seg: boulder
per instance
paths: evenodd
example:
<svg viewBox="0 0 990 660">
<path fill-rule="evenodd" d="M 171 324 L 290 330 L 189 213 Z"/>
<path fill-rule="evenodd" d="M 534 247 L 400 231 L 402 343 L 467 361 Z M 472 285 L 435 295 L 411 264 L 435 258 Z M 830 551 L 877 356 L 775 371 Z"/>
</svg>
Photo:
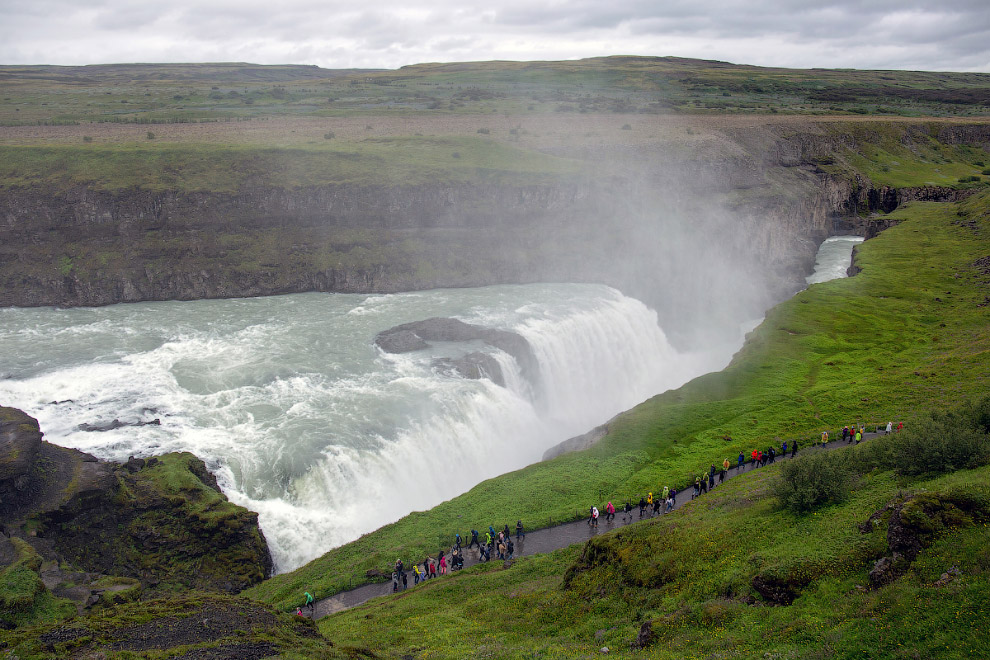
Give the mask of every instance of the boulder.
<svg viewBox="0 0 990 660">
<path fill-rule="evenodd" d="M 529 342 L 522 336 L 514 332 L 470 324 L 451 318 L 432 317 L 428 319 L 399 325 L 379 333 L 374 341 L 384 352 L 399 353 L 427 348 L 431 341 L 457 342 L 470 341 L 481 341 L 488 345 L 508 353 L 516 360 L 525 376 L 532 382 L 537 374 L 536 360 Z"/>
<path fill-rule="evenodd" d="M 488 378 L 497 385 L 504 386 L 504 375 L 498 361 L 491 355 L 479 352 L 473 352 L 458 358 L 438 358 L 432 361 L 433 366 L 446 374 L 471 379 L 477 379 Z"/>
<path fill-rule="evenodd" d="M 0 503 L 14 497 L 27 487 L 35 461 L 42 443 L 42 434 L 37 421 L 21 411 L 13 408 L 0 407 Z"/>
</svg>

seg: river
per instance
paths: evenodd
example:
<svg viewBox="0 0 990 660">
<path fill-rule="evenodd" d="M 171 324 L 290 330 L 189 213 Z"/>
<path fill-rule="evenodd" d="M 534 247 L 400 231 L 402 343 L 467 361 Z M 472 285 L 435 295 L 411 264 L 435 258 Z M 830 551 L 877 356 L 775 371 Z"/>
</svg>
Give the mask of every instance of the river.
<svg viewBox="0 0 990 660">
<path fill-rule="evenodd" d="M 534 284 L 377 295 L 311 293 L 261 298 L 124 304 L 98 308 L 0 308 L 0 404 L 20 408 L 38 419 L 47 440 L 117 461 L 175 451 L 191 451 L 204 460 L 231 501 L 257 511 L 278 571 L 287 571 L 410 512 L 430 508 L 488 478 L 538 461 L 547 448 L 597 425 L 653 395 L 725 366 L 755 322 L 743 323 L 721 343 L 693 353 L 678 352 L 668 342 L 653 310 L 607 286 L 584 284 Z M 398 355 L 383 354 L 373 343 L 376 334 L 395 325 L 441 315 L 518 333 L 530 341 L 539 373 L 524 375 L 509 355 L 477 342 L 434 343 L 429 349 Z M 491 352 L 503 369 L 505 385 L 453 376 L 432 364 L 436 357 L 455 357 L 471 351 Z M 116 420 L 127 426 L 96 432 Z M 850 246 L 834 260 L 848 262 Z"/>
</svg>

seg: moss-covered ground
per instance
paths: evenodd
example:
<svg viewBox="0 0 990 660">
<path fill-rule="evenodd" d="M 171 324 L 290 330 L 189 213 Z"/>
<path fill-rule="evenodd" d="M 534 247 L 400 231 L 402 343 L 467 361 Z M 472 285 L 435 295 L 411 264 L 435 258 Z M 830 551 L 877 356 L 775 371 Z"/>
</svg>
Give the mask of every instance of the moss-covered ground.
<svg viewBox="0 0 990 660">
<path fill-rule="evenodd" d="M 953 406 L 987 390 L 990 379 L 990 328 L 987 311 L 990 277 L 985 264 L 990 251 L 990 196 L 984 193 L 959 204 L 914 203 L 897 210 L 893 217 L 904 222 L 859 247 L 855 262 L 862 271 L 854 277 L 815 285 L 772 310 L 726 370 L 697 379 L 678 390 L 655 397 L 611 422 L 608 435 L 591 450 L 565 456 L 484 482 L 463 495 L 425 512 L 415 513 L 329 553 L 294 572 L 274 577 L 247 593 L 286 608 L 296 603 L 305 589 L 323 597 L 364 579 L 365 570 L 387 568 L 398 556 L 408 563 L 438 549 L 455 534 L 521 519 L 528 528 L 576 518 L 591 504 L 632 499 L 666 485 L 682 486 L 713 462 L 788 439 L 808 440 L 844 424 L 912 420 L 930 409 Z"/>
</svg>

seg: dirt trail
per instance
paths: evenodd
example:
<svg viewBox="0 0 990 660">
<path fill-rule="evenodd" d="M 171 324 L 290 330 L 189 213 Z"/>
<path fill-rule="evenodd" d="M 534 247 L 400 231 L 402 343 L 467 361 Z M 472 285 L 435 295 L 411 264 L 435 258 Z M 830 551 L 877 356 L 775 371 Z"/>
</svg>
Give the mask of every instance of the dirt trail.
<svg viewBox="0 0 990 660">
<path fill-rule="evenodd" d="M 586 519 L 528 532 L 515 545 L 515 557 L 545 553 L 578 543 L 582 543 L 595 536 L 607 533 L 619 528 L 665 514 L 651 515 L 649 507 L 646 514 L 640 517 L 638 507 L 634 506 L 628 517 L 618 510 L 613 521 L 605 523 L 603 510 L 597 527 L 591 527 Z M 362 604 L 373 598 L 393 593 L 391 581 L 383 583 L 369 584 L 319 600 L 315 603 L 314 618 L 317 619 Z M 674 510 L 681 508 L 692 500 L 692 488 L 688 487 L 678 493 Z M 740 469 L 734 465 L 726 474 L 726 480 L 759 469 L 747 463 Z M 479 554 L 476 548 L 464 550 L 464 562 L 465 568 L 479 563 Z M 798 454 L 822 450 L 819 443 L 813 446 L 809 444 L 799 447 Z M 824 449 L 829 450 L 850 445 L 840 440 L 831 440 Z M 871 439 L 883 433 L 864 433 L 864 440 Z M 407 570 L 409 589 L 413 588 L 411 572 Z M 789 451 L 787 456 L 777 456 L 776 461 L 791 459 Z"/>
</svg>

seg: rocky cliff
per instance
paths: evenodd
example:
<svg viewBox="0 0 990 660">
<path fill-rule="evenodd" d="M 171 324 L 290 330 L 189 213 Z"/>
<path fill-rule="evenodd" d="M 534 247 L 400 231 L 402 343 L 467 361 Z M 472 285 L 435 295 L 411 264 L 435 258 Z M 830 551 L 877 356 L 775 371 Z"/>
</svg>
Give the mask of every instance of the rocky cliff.
<svg viewBox="0 0 990 660">
<path fill-rule="evenodd" d="M 45 443 L 36 420 L 16 409 L 0 408 L 0 518 L 3 522 L 0 539 L 0 565 L 19 561 L 17 557 L 37 555 L 35 570 L 53 593 L 75 600 L 82 606 L 99 602 L 101 594 L 108 591 L 106 576 L 126 579 L 112 584 L 165 591 L 180 587 L 234 593 L 269 577 L 272 565 L 267 545 L 257 523 L 257 514 L 228 502 L 202 462 L 190 454 L 170 454 L 146 460 L 134 458 L 123 465 L 104 462 L 79 451 Z"/>
<path fill-rule="evenodd" d="M 868 234 L 883 226 L 868 219 L 910 199 L 951 199 L 960 192 L 951 187 L 900 187 L 877 185 L 842 159 L 876 142 L 891 139 L 903 144 L 990 145 L 987 124 L 861 123 L 848 128 L 812 124 L 764 124 L 712 133 L 675 153 L 661 146 L 605 148 L 579 153 L 559 151 L 590 164 L 586 175 L 523 184 L 493 183 L 479 178 L 414 186 L 338 185 L 285 188 L 266 182 L 231 193 L 134 189 L 128 190 L 5 188 L 0 193 L 0 306 L 99 305 L 129 301 L 234 297 L 309 291 L 377 292 L 539 281 L 596 281 L 615 286 L 657 308 L 665 327 L 688 336 L 696 328 L 759 311 L 801 286 L 821 240 L 836 230 Z M 729 310 L 723 319 L 697 307 L 703 297 L 709 307 Z M 753 285 L 744 291 L 733 285 L 743 280 Z"/>
</svg>

